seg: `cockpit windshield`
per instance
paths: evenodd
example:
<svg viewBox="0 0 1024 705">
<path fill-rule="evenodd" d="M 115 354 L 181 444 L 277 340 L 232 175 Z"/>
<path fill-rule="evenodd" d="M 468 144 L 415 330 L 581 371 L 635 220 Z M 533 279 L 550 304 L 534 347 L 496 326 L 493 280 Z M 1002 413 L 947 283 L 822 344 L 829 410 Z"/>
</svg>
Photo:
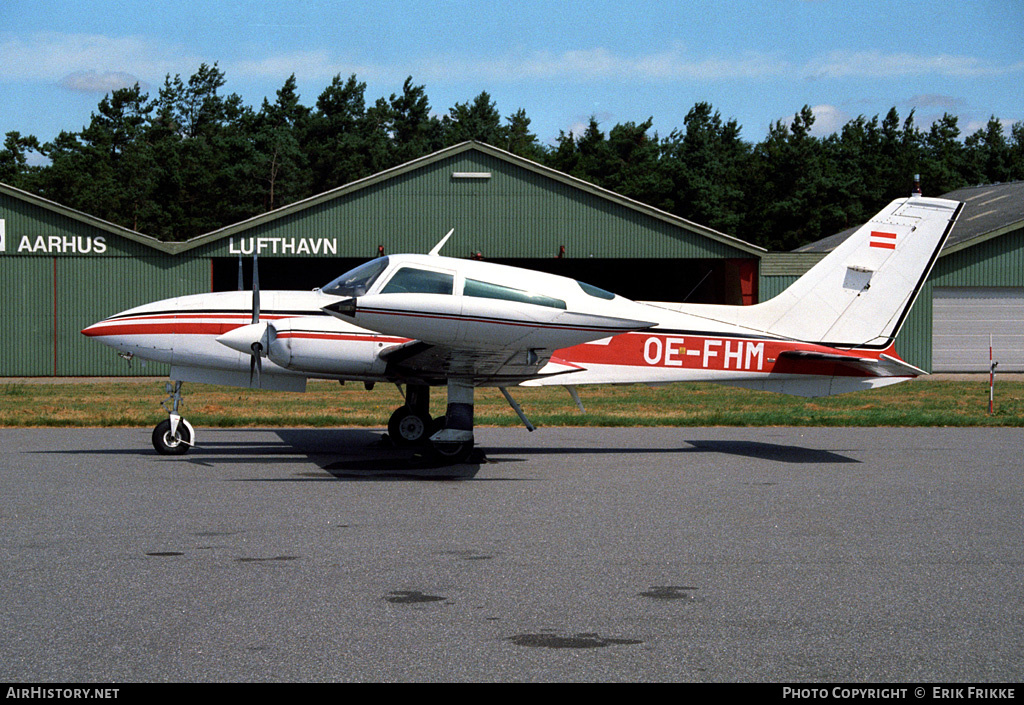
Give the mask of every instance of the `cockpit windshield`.
<svg viewBox="0 0 1024 705">
<path fill-rule="evenodd" d="M 382 272 L 387 268 L 389 261 L 388 257 L 381 257 L 365 263 L 343 274 L 322 288 L 323 293 L 337 296 L 354 297 L 365 295 Z"/>
</svg>

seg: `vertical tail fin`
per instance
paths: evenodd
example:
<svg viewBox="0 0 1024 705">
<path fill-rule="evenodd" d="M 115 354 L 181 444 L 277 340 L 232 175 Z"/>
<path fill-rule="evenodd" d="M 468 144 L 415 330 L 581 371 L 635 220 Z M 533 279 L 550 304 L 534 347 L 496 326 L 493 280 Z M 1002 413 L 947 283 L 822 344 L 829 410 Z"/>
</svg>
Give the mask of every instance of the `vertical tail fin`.
<svg viewBox="0 0 1024 705">
<path fill-rule="evenodd" d="M 891 203 L 779 296 L 761 305 L 767 331 L 773 334 L 813 341 L 834 347 L 886 348 L 891 345 L 933 266 L 962 208 L 962 203 L 940 199 L 913 197 Z"/>
<path fill-rule="evenodd" d="M 892 344 L 961 211 L 962 203 L 943 199 L 913 197 L 895 200 L 778 296 L 760 304 L 744 307 L 707 306 L 696 310 L 686 306 L 686 312 L 726 322 L 764 334 L 844 348 L 886 349 Z"/>
</svg>

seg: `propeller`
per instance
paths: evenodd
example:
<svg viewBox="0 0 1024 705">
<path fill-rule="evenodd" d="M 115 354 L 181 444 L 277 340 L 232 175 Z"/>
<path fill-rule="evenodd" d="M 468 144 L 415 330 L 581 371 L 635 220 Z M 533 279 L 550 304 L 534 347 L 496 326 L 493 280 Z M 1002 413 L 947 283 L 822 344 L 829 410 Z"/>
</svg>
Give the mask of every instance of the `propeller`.
<svg viewBox="0 0 1024 705">
<path fill-rule="evenodd" d="M 261 386 L 260 377 L 262 370 L 262 365 L 261 358 L 263 350 L 263 344 L 258 340 L 250 345 L 251 354 L 250 365 L 250 388 L 252 385 L 254 375 L 259 388 Z M 259 281 L 257 255 L 254 252 L 253 259 L 253 276 L 252 318 L 251 323 L 256 325 L 259 321 L 260 309 Z"/>
</svg>

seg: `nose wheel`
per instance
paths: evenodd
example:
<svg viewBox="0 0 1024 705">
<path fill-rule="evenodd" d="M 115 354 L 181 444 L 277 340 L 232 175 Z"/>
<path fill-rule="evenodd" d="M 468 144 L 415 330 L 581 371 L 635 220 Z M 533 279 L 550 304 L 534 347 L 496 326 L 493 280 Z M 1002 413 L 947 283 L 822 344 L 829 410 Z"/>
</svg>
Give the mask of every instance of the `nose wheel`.
<svg viewBox="0 0 1024 705">
<path fill-rule="evenodd" d="M 152 443 L 157 452 L 162 455 L 184 455 L 194 444 L 195 431 L 188 421 L 180 416 L 178 412 L 182 397 L 181 392 L 182 382 L 178 381 L 166 384 L 166 390 L 170 396 L 160 404 L 169 412 L 169 417 L 155 426 L 152 435 Z M 171 401 L 171 407 L 166 406 Z"/>
<path fill-rule="evenodd" d="M 170 419 L 166 419 L 158 424 L 153 430 L 152 441 L 155 449 L 162 455 L 184 455 L 192 445 L 192 435 L 190 426 L 183 419 L 179 419 L 178 428 L 172 431 L 172 423 Z"/>
</svg>

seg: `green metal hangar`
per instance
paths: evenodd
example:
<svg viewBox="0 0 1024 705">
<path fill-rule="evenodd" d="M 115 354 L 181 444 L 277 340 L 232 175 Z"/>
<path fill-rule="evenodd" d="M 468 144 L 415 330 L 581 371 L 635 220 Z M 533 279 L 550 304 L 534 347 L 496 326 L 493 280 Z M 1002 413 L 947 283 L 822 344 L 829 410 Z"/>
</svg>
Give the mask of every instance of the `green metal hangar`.
<svg viewBox="0 0 1024 705">
<path fill-rule="evenodd" d="M 0 329 L 0 376 L 60 376 L 164 373 L 164 368 L 144 370 L 137 364 L 131 372 L 111 359 L 111 352 L 85 339 L 79 331 L 90 323 L 145 301 L 204 291 L 209 289 L 209 266 L 199 261 L 175 256 L 170 245 L 4 185 L 0 184 Z"/>
<path fill-rule="evenodd" d="M 382 253 L 427 252 L 451 229 L 455 231 L 441 254 L 458 257 L 474 257 L 567 275 L 635 299 L 745 304 L 758 301 L 758 269 L 765 250 L 733 237 L 668 214 L 487 145 L 467 142 L 291 205 L 181 243 L 165 243 L 0 184 L 0 280 L 5 301 L 0 349 L 0 376 L 166 375 L 164 367 L 118 364 L 111 351 L 80 336 L 81 328 L 117 312 L 161 298 L 238 288 L 240 270 L 249 289 L 253 254 L 258 255 L 261 289 L 311 289 L 322 285 L 346 270 Z"/>
<path fill-rule="evenodd" d="M 897 341 L 897 351 L 906 361 L 934 372 L 988 372 L 990 339 L 999 372 L 1024 372 L 1024 181 L 959 189 L 941 197 L 964 202 L 965 206 Z M 848 230 L 802 248 L 788 258 L 806 256 L 804 270 L 854 232 Z"/>
</svg>

